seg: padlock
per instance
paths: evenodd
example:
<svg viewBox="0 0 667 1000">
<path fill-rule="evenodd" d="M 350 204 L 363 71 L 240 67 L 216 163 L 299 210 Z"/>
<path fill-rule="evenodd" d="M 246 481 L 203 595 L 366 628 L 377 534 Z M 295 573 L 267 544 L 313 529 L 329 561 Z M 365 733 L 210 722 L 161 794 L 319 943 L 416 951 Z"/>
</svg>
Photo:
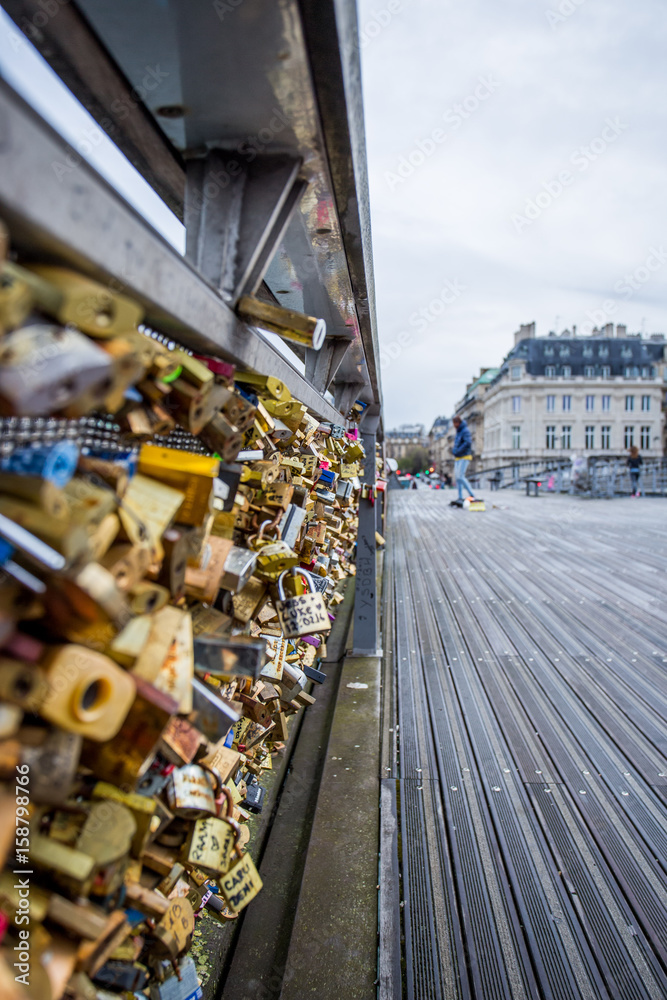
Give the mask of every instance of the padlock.
<svg viewBox="0 0 667 1000">
<path fill-rule="evenodd" d="M 62 803 L 68 798 L 74 782 L 82 748 L 82 736 L 59 728 L 46 731 L 41 731 L 44 737 L 38 745 L 21 744 L 20 763 L 30 767 L 30 797 L 33 802 L 44 803 Z"/>
<path fill-rule="evenodd" d="M 162 732 L 158 746 L 159 755 L 171 764 L 180 767 L 192 763 L 200 751 L 204 737 L 201 731 L 193 725 L 191 721 L 180 716 L 173 716 Z"/>
<path fill-rule="evenodd" d="M 259 613 L 267 598 L 267 583 L 256 576 L 252 576 L 241 592 L 232 596 L 233 613 L 235 618 L 244 623 L 248 622 Z"/>
<path fill-rule="evenodd" d="M 231 791 L 223 784 L 222 789 L 225 807 L 220 816 L 202 818 L 196 821 L 181 855 L 183 861 L 208 874 L 216 876 L 226 873 L 229 869 L 236 846 L 240 839 L 240 827 L 233 818 L 234 805 Z"/>
<path fill-rule="evenodd" d="M 156 547 L 156 551 L 161 552 L 160 540 L 174 520 L 185 498 L 184 493 L 154 479 L 137 473 L 132 477 L 119 508 L 119 515 L 122 526 L 129 540 L 135 544 L 149 543 Z"/>
<path fill-rule="evenodd" d="M 68 566 L 73 566 L 85 560 L 89 552 L 88 535 L 84 527 L 80 525 L 72 525 L 65 519 L 50 516 L 32 504 L 10 497 L 0 495 L 0 534 L 25 555 L 46 567 L 55 570 L 61 570 Z"/>
<path fill-rule="evenodd" d="M 233 423 L 229 421 L 223 413 L 217 413 L 212 418 L 202 429 L 199 436 L 205 445 L 213 452 L 218 454 L 223 461 L 233 463 L 243 446 L 243 433 Z"/>
<path fill-rule="evenodd" d="M 265 521 L 260 527 L 258 534 L 248 539 L 248 547 L 257 552 L 257 563 L 255 575 L 262 579 L 274 581 L 286 570 L 298 564 L 300 560 L 298 555 L 285 543 L 281 541 L 280 529 L 276 526 L 272 529 L 276 537 L 277 541 L 271 542 L 264 538 L 264 533 L 271 522 Z"/>
<path fill-rule="evenodd" d="M 219 884 L 228 906 L 237 914 L 244 908 L 256 897 L 262 887 L 262 882 L 251 857 L 246 853 L 232 866 L 226 874 L 219 879 Z"/>
<path fill-rule="evenodd" d="M 213 481 L 218 475 L 220 463 L 218 459 L 201 455 L 197 455 L 171 448 L 166 448 L 144 444 L 139 452 L 138 471 L 180 491 L 184 494 L 184 501 L 174 517 L 178 523 L 199 526 L 209 513 L 211 508 Z"/>
<path fill-rule="evenodd" d="M 243 296 L 236 307 L 239 315 L 248 322 L 276 333 L 284 339 L 301 344 L 317 352 L 323 345 L 326 334 L 326 323 L 324 319 L 319 319 L 248 296 Z"/>
<path fill-rule="evenodd" d="M 256 407 L 248 400 L 237 393 L 227 390 L 227 395 L 220 402 L 221 411 L 225 418 L 243 434 L 253 425 L 256 415 Z"/>
<path fill-rule="evenodd" d="M 0 273 L 0 333 L 6 332 L 22 325 L 29 315 L 33 306 L 33 296 L 29 284 L 17 274 L 11 272 L 11 265 L 5 267 Z"/>
<path fill-rule="evenodd" d="M 241 476 L 241 482 L 255 488 L 260 488 L 265 490 L 278 478 L 279 472 L 279 465 L 270 461 L 257 461 L 244 466 Z"/>
<path fill-rule="evenodd" d="M 124 629 L 115 636 L 105 650 L 108 656 L 122 667 L 129 669 L 133 667 L 147 642 L 151 629 L 151 620 L 150 615 L 137 615 L 128 622 Z"/>
<path fill-rule="evenodd" d="M 198 565 L 194 566 L 187 566 L 185 574 L 185 584 L 186 594 L 193 599 L 209 604 L 213 603 L 221 586 L 221 581 L 224 574 L 225 561 L 233 547 L 232 541 L 215 536 L 211 536 L 205 544 Z"/>
<path fill-rule="evenodd" d="M 28 477 L 35 477 L 49 482 L 59 488 L 64 487 L 75 474 L 79 457 L 79 446 L 72 441 L 64 440 L 52 444 L 33 447 L 16 449 L 2 460 L 0 464 L 1 471 Z M 6 489 L 3 476 L 3 489 Z"/>
<path fill-rule="evenodd" d="M 266 656 L 266 645 L 264 641 L 246 636 L 221 636 L 202 633 L 194 636 L 194 658 L 196 671 L 201 675 L 210 674 L 215 677 L 228 680 L 236 676 L 249 676 L 256 680 L 262 671 Z"/>
<path fill-rule="evenodd" d="M 216 401 L 212 391 L 205 388 L 199 389 L 183 378 L 179 377 L 170 383 L 171 389 L 169 397 L 170 407 L 173 401 L 176 415 L 180 423 L 192 434 L 196 436 L 200 434 L 203 429 L 213 418 L 216 412 Z"/>
<path fill-rule="evenodd" d="M 205 768 L 197 764 L 190 764 L 172 771 L 167 788 L 167 801 L 170 809 L 177 816 L 184 819 L 193 820 L 209 815 L 213 816 L 217 815 L 216 797 L 219 793 L 222 782 L 219 775 L 210 768 Z"/>
<path fill-rule="evenodd" d="M 246 586 L 256 569 L 257 555 L 254 551 L 236 546 L 232 546 L 225 559 L 223 569 L 223 574 L 220 580 L 220 588 L 235 594 L 241 592 Z"/>
<path fill-rule="evenodd" d="M 191 957 L 187 956 L 179 962 L 178 974 L 172 973 L 170 969 L 166 969 L 165 977 L 160 981 L 152 982 L 150 986 L 150 1000 L 202 1000 L 203 992 L 199 984 L 199 980 L 195 964 Z"/>
<path fill-rule="evenodd" d="M 193 637 L 192 621 L 189 613 L 184 612 L 169 649 L 156 677 L 152 682 L 157 689 L 165 693 L 176 701 L 179 707 L 179 714 L 188 715 L 193 709 L 192 691 L 192 683 L 194 676 Z"/>
<path fill-rule="evenodd" d="M 251 372 L 237 373 L 235 381 L 242 386 L 249 386 L 252 391 L 261 390 L 262 397 L 267 395 L 281 401 L 290 401 L 292 397 L 290 392 L 286 385 L 280 380 L 274 376 L 269 376 Z"/>
<path fill-rule="evenodd" d="M 82 754 L 82 763 L 91 770 L 99 779 L 132 789 L 150 767 L 162 732 L 179 707 L 173 700 L 137 676 L 134 680 L 136 687 L 135 697 L 126 718 L 116 736 L 104 743 L 85 742 Z"/>
<path fill-rule="evenodd" d="M 74 644 L 50 647 L 40 666 L 44 671 L 50 690 L 40 707 L 40 712 L 45 718 L 69 731 L 101 743 L 111 739 L 118 733 L 135 699 L 135 685 L 133 679 L 107 656 Z"/>
<path fill-rule="evenodd" d="M 106 339 L 135 330 L 142 319 L 143 310 L 133 299 L 112 291 L 105 286 L 69 269 L 48 265 L 30 264 L 26 270 L 21 269 L 23 275 L 30 274 L 38 276 L 32 284 L 37 305 L 64 325 L 73 324 L 90 336 Z"/>
<path fill-rule="evenodd" d="M 285 571 L 278 580 L 278 592 L 279 598 L 276 602 L 276 609 L 283 634 L 288 638 L 322 632 L 330 632 L 331 624 L 323 597 L 314 588 L 311 575 L 305 570 L 298 570 L 298 574 L 304 577 L 309 592 L 291 597 L 285 598 L 284 579 L 288 575 Z"/>
<path fill-rule="evenodd" d="M 225 738 L 230 728 L 239 719 L 239 714 L 229 702 L 219 696 L 217 692 L 199 679 L 194 677 L 191 690 L 194 716 L 196 727 L 213 743 Z"/>
<path fill-rule="evenodd" d="M 5 336 L 0 346 L 0 409 L 7 414 L 38 416 L 64 410 L 85 395 L 89 409 L 101 406 L 113 383 L 113 366 L 110 357 L 99 347 L 74 329 L 42 324 L 18 328 Z"/>
</svg>

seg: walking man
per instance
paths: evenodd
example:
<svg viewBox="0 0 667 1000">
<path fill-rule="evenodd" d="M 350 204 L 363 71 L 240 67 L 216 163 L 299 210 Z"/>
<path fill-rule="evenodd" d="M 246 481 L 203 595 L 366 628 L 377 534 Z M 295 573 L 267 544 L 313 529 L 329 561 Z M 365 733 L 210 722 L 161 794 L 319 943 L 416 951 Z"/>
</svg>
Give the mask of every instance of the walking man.
<svg viewBox="0 0 667 1000">
<path fill-rule="evenodd" d="M 473 491 L 465 475 L 467 467 L 472 458 L 472 439 L 466 421 L 456 415 L 452 422 L 456 430 L 456 435 L 452 451 L 455 460 L 454 469 L 455 478 L 458 489 L 458 499 L 463 501 L 463 489 L 466 489 L 470 497 L 474 499 Z"/>
</svg>

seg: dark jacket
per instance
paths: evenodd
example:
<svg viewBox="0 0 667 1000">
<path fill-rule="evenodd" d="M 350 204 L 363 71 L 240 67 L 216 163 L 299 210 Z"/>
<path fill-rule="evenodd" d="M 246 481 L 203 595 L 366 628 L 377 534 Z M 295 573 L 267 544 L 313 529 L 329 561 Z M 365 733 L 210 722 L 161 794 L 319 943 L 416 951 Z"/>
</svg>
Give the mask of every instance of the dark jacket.
<svg viewBox="0 0 667 1000">
<path fill-rule="evenodd" d="M 455 458 L 459 458 L 466 455 L 472 454 L 472 440 L 471 435 L 465 420 L 462 420 L 457 430 L 452 452 Z"/>
<path fill-rule="evenodd" d="M 627 461 L 628 467 L 632 470 L 639 470 L 643 464 L 643 460 L 640 454 L 634 457 L 630 456 Z"/>
</svg>

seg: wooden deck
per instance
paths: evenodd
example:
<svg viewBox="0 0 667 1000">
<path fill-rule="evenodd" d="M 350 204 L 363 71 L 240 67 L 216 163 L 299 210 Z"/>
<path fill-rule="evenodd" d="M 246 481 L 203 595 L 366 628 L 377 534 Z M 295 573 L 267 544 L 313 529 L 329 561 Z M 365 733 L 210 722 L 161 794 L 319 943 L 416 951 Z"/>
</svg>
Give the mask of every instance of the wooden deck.
<svg viewBox="0 0 667 1000">
<path fill-rule="evenodd" d="M 558 495 L 535 498 L 508 492 L 487 494 L 487 512 L 473 513 L 448 507 L 454 491 L 389 493 L 384 611 L 385 689 L 382 777 L 398 801 L 400 882 L 404 995 L 411 1000 L 511 1000 L 600 998 L 665 1000 L 667 991 L 667 507 L 663 499 L 582 500 Z"/>
</svg>

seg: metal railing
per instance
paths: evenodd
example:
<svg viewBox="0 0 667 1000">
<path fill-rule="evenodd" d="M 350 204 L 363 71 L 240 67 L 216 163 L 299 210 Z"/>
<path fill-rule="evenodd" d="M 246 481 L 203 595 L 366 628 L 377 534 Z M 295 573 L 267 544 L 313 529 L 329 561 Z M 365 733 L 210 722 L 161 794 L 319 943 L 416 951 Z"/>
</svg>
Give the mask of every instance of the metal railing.
<svg viewBox="0 0 667 1000">
<path fill-rule="evenodd" d="M 600 498 L 605 497 L 626 496 L 632 494 L 632 485 L 626 457 L 603 458 L 591 457 L 575 472 L 571 461 L 546 461 L 542 459 L 518 462 L 480 471 L 468 476 L 475 489 L 524 489 L 527 479 L 541 479 L 544 491 Z M 641 471 L 639 487 L 643 494 L 653 496 L 667 496 L 667 459 L 663 458 L 644 459 Z"/>
</svg>

